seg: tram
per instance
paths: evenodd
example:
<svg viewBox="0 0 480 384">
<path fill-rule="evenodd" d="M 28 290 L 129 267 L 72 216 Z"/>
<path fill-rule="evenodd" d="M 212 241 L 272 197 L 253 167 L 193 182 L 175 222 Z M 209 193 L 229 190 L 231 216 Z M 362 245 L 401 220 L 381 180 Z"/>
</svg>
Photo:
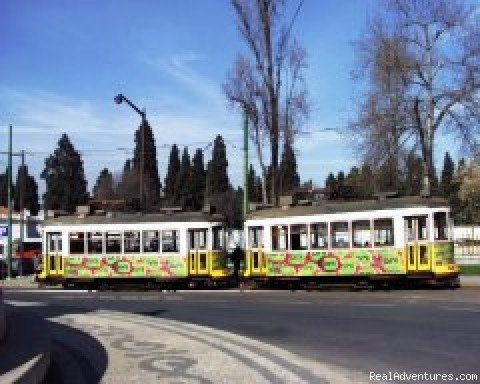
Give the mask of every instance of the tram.
<svg viewBox="0 0 480 384">
<path fill-rule="evenodd" d="M 352 283 L 358 286 L 379 287 L 401 283 L 423 282 L 454 287 L 459 285 L 459 268 L 454 262 L 454 251 L 452 239 L 452 222 L 447 201 L 440 198 L 402 197 L 350 202 L 338 202 L 326 201 L 315 204 L 308 202 L 276 208 L 261 209 L 251 212 L 245 223 L 246 257 L 243 275 L 244 280 L 261 284 L 293 283 L 318 285 L 324 283 Z"/>
<path fill-rule="evenodd" d="M 43 225 L 43 259 L 41 272 L 37 276 L 38 282 L 60 284 L 66 287 L 85 287 L 108 288 L 119 285 L 132 284 L 156 288 L 172 288 L 182 286 L 213 286 L 229 283 L 233 270 L 228 266 L 225 248 L 225 233 L 223 219 L 218 215 L 202 212 L 169 212 L 150 214 L 102 213 L 95 214 L 68 215 L 48 218 Z"/>
</svg>

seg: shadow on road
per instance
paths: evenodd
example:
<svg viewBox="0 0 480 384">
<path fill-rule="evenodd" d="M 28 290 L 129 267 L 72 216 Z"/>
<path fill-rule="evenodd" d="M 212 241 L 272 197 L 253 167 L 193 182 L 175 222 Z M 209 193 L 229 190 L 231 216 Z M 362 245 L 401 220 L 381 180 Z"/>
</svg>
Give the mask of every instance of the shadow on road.
<svg viewBox="0 0 480 384">
<path fill-rule="evenodd" d="M 68 377 L 68 374 L 72 375 L 75 370 L 81 373 L 82 378 L 76 377 L 74 382 L 99 383 L 108 367 L 108 355 L 101 343 L 87 333 L 70 326 L 58 323 L 49 319 L 68 314 L 79 314 L 91 312 L 82 308 L 50 306 L 14 306 L 6 304 L 8 326 L 6 342 L 14 346 L 0 356 L 1 361 L 0 368 L 0 374 L 8 372 L 24 364 L 37 356 L 45 350 L 45 343 L 50 343 L 51 358 L 50 366 L 44 382 L 54 384 L 72 382 L 72 377 Z"/>
</svg>

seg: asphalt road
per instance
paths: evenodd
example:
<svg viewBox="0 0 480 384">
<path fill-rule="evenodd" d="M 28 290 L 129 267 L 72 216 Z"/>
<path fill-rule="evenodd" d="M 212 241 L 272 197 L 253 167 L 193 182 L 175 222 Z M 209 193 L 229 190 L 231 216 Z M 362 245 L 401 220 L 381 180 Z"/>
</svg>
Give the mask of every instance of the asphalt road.
<svg viewBox="0 0 480 384">
<path fill-rule="evenodd" d="M 4 291 L 4 300 L 11 303 L 25 303 L 20 309 L 33 311 L 47 318 L 64 314 L 86 313 L 101 309 L 136 314 L 152 320 L 160 318 L 177 320 L 207 326 L 252 338 L 287 350 L 300 356 L 354 371 L 382 373 L 395 372 L 424 373 L 451 373 L 455 375 L 476 373 L 480 379 L 480 289 L 460 289 L 456 290 L 424 290 L 377 292 L 322 291 L 318 292 L 261 291 L 163 292 L 86 292 L 64 291 Z"/>
</svg>

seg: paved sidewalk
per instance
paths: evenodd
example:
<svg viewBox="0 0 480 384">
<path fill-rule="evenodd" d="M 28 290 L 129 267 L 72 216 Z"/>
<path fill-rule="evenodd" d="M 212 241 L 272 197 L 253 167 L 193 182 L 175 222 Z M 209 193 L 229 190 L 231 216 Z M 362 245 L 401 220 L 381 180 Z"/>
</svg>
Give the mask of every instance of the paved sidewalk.
<svg viewBox="0 0 480 384">
<path fill-rule="evenodd" d="M 342 368 L 316 361 L 314 355 L 311 359 L 306 359 L 274 346 L 245 337 L 207 327 L 161 318 L 107 311 L 99 311 L 86 314 L 72 314 L 61 316 L 52 320 L 86 332 L 100 341 L 108 354 L 108 363 L 102 376 L 101 383 L 130 383 L 139 382 L 143 384 L 156 383 L 226 383 L 230 384 L 251 383 L 360 383 L 369 381 L 367 376 L 358 372 L 348 372 Z"/>
<path fill-rule="evenodd" d="M 50 337 L 44 320 L 28 312 L 25 313 L 16 308 L 1 303 L 0 305 L 4 306 L 6 318 L 6 330 L 5 337 L 0 342 L 0 383 L 41 383 L 45 376 L 50 363 L 50 356 L 51 350 Z"/>
<path fill-rule="evenodd" d="M 462 287 L 480 287 L 480 276 L 474 275 L 466 275 L 464 276 L 460 276 L 460 283 Z"/>
<path fill-rule="evenodd" d="M 19 276 L 14 278 L 8 279 L 0 280 L 0 289 L 3 288 L 9 289 L 11 288 L 34 289 L 39 287 L 38 283 L 34 281 L 34 276 L 32 275 L 30 276 Z"/>
</svg>

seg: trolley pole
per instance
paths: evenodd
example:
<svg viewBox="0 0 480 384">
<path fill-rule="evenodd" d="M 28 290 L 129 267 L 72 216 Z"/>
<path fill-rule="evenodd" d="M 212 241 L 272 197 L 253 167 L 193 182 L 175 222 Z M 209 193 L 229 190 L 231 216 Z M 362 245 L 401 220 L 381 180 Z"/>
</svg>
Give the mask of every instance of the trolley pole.
<svg viewBox="0 0 480 384">
<path fill-rule="evenodd" d="M 244 143 L 243 147 L 244 153 L 244 180 L 243 203 L 243 215 L 245 221 L 249 210 L 248 203 L 248 191 L 249 187 L 248 182 L 249 164 L 248 153 L 248 119 L 247 112 L 248 111 L 244 110 L 244 119 L 243 123 Z"/>
<path fill-rule="evenodd" d="M 9 125 L 9 133 L 8 156 L 7 188 L 8 210 L 8 225 L 7 229 L 8 233 L 7 254 L 7 279 L 10 279 L 12 276 L 12 125 Z"/>
</svg>

